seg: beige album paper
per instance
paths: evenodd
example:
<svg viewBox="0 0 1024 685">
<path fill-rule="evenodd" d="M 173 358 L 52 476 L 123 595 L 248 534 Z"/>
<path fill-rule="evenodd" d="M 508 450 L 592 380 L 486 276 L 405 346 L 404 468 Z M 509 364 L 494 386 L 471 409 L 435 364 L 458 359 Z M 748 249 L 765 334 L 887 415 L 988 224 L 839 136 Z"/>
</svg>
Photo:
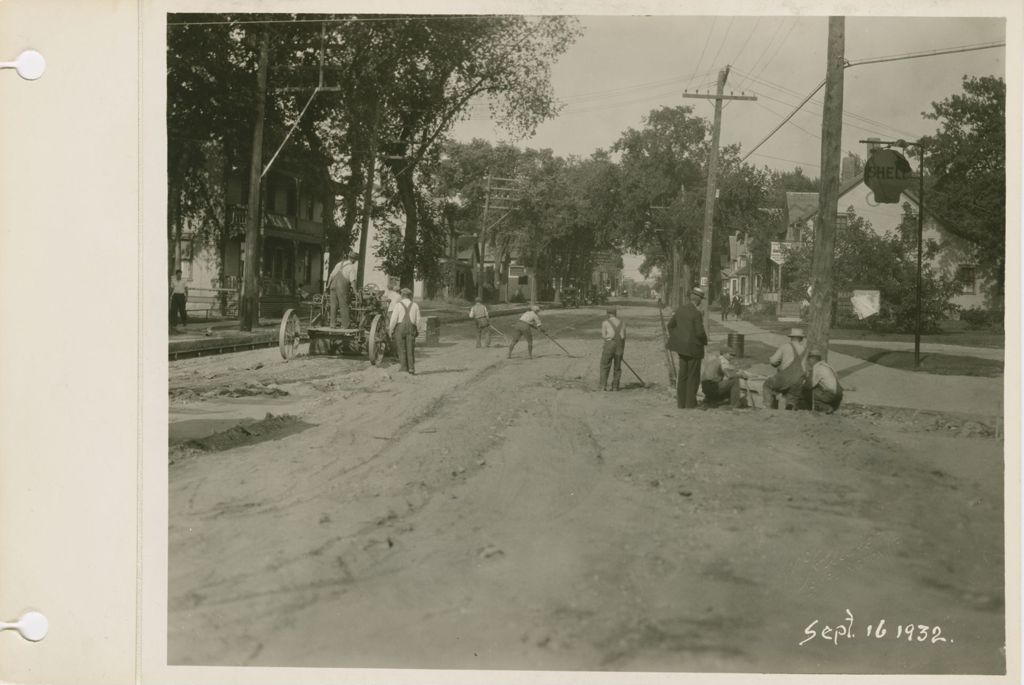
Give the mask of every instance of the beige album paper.
<svg viewBox="0 0 1024 685">
<path fill-rule="evenodd" d="M 22 683 L 636 683 L 793 681 L 1011 683 L 1020 681 L 1020 370 L 1021 8 L 1012 2 L 385 2 L 36 2 L 0 2 L 0 63 L 31 47 L 46 56 L 46 73 L 34 82 L 0 69 L 0 294 L 0 622 L 41 611 L 50 629 L 39 643 L 0 631 L 0 681 Z M 835 254 L 826 270 L 814 248 L 832 239 Z"/>
</svg>

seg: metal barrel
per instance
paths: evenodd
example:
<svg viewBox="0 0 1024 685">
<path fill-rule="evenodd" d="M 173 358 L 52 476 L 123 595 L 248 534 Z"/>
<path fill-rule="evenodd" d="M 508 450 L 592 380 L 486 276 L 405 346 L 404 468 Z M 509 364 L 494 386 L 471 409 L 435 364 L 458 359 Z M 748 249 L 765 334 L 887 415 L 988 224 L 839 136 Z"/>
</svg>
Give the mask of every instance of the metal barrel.
<svg viewBox="0 0 1024 685">
<path fill-rule="evenodd" d="M 727 336 L 727 343 L 737 357 L 744 357 L 744 334 L 730 333 Z"/>
</svg>

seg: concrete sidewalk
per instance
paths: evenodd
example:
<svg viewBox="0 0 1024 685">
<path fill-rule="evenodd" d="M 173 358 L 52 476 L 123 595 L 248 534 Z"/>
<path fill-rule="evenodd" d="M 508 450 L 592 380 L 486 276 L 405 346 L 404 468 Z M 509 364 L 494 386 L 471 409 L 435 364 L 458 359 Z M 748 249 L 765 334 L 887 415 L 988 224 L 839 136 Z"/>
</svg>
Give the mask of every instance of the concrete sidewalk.
<svg viewBox="0 0 1024 685">
<path fill-rule="evenodd" d="M 829 355 L 829 364 L 837 371 L 844 389 L 844 400 L 861 404 L 998 416 L 1003 415 L 1003 378 L 992 378 L 939 375 L 893 369 L 833 351 Z M 788 341 L 785 336 L 767 331 L 745 321 L 715 321 L 720 325 L 753 340 L 773 346 L 778 346 Z"/>
</svg>

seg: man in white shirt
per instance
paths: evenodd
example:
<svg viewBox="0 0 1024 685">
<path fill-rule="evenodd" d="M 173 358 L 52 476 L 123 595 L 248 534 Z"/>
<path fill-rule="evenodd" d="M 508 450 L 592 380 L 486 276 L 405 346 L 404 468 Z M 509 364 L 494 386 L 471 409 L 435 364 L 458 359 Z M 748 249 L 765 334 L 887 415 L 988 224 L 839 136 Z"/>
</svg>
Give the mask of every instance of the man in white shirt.
<svg viewBox="0 0 1024 685">
<path fill-rule="evenodd" d="M 513 328 L 513 332 L 508 352 L 508 358 L 511 358 L 513 349 L 520 339 L 525 337 L 528 345 L 528 355 L 532 360 L 532 355 L 533 337 L 532 332 L 534 328 L 540 330 L 542 327 L 542 323 L 538 314 L 540 307 L 536 305 L 531 305 L 530 309 L 522 315 Z"/>
<path fill-rule="evenodd" d="M 400 364 L 400 370 L 415 375 L 415 340 L 418 333 L 418 327 L 420 316 L 418 305 L 412 301 L 412 291 L 408 288 L 401 288 L 401 297 L 392 310 L 388 326 L 389 334 L 395 343 Z"/>
<path fill-rule="evenodd" d="M 600 386 L 602 391 L 607 390 L 607 384 L 609 373 L 614 366 L 611 391 L 619 391 L 622 361 L 626 336 L 626 328 L 624 322 L 617 318 L 617 307 L 608 307 L 606 311 L 607 317 L 602 323 L 601 332 L 603 343 L 600 365 Z"/>
<path fill-rule="evenodd" d="M 837 410 L 843 398 L 843 389 L 839 383 L 837 374 L 831 366 L 822 360 L 821 351 L 813 350 L 807 354 L 808 363 L 811 367 L 805 387 L 807 398 L 812 409 L 830 414 Z"/>
<path fill-rule="evenodd" d="M 187 324 L 186 306 L 188 293 L 187 283 L 182 277 L 182 269 L 176 269 L 175 276 L 171 279 L 170 288 L 171 292 L 170 303 L 170 323 L 172 328 L 176 330 L 179 317 L 182 327 Z"/>
<path fill-rule="evenodd" d="M 340 317 L 340 328 L 350 328 L 349 295 L 351 284 L 357 279 L 358 265 L 358 254 L 352 251 L 346 260 L 340 261 L 334 268 L 329 277 L 327 286 L 330 299 L 330 327 L 338 327 Z"/>
<path fill-rule="evenodd" d="M 476 297 L 474 306 L 469 310 L 469 317 L 475 321 L 477 329 L 477 334 L 476 347 L 481 348 L 482 339 L 486 336 L 486 347 L 490 347 L 492 336 L 489 321 L 489 316 L 487 308 L 482 302 L 482 297 Z"/>
<path fill-rule="evenodd" d="M 747 373 L 735 367 L 732 362 L 733 352 L 729 345 L 724 345 L 717 351 L 712 352 L 705 356 L 701 364 L 701 387 L 705 397 L 704 402 L 704 407 L 713 407 L 728 400 L 730 408 L 740 408 L 740 391 L 739 378 L 747 377 Z"/>
</svg>

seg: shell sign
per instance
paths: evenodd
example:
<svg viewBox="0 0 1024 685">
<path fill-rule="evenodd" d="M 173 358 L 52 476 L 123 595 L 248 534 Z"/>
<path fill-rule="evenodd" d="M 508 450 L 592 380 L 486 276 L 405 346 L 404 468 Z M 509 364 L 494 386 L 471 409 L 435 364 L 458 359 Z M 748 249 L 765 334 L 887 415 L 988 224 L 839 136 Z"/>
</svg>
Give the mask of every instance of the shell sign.
<svg viewBox="0 0 1024 685">
<path fill-rule="evenodd" d="M 880 203 L 898 203 L 902 191 L 911 184 L 914 179 L 909 162 L 900 154 L 890 149 L 881 149 L 873 152 L 864 167 L 864 182 L 873 192 L 876 201 Z"/>
</svg>

